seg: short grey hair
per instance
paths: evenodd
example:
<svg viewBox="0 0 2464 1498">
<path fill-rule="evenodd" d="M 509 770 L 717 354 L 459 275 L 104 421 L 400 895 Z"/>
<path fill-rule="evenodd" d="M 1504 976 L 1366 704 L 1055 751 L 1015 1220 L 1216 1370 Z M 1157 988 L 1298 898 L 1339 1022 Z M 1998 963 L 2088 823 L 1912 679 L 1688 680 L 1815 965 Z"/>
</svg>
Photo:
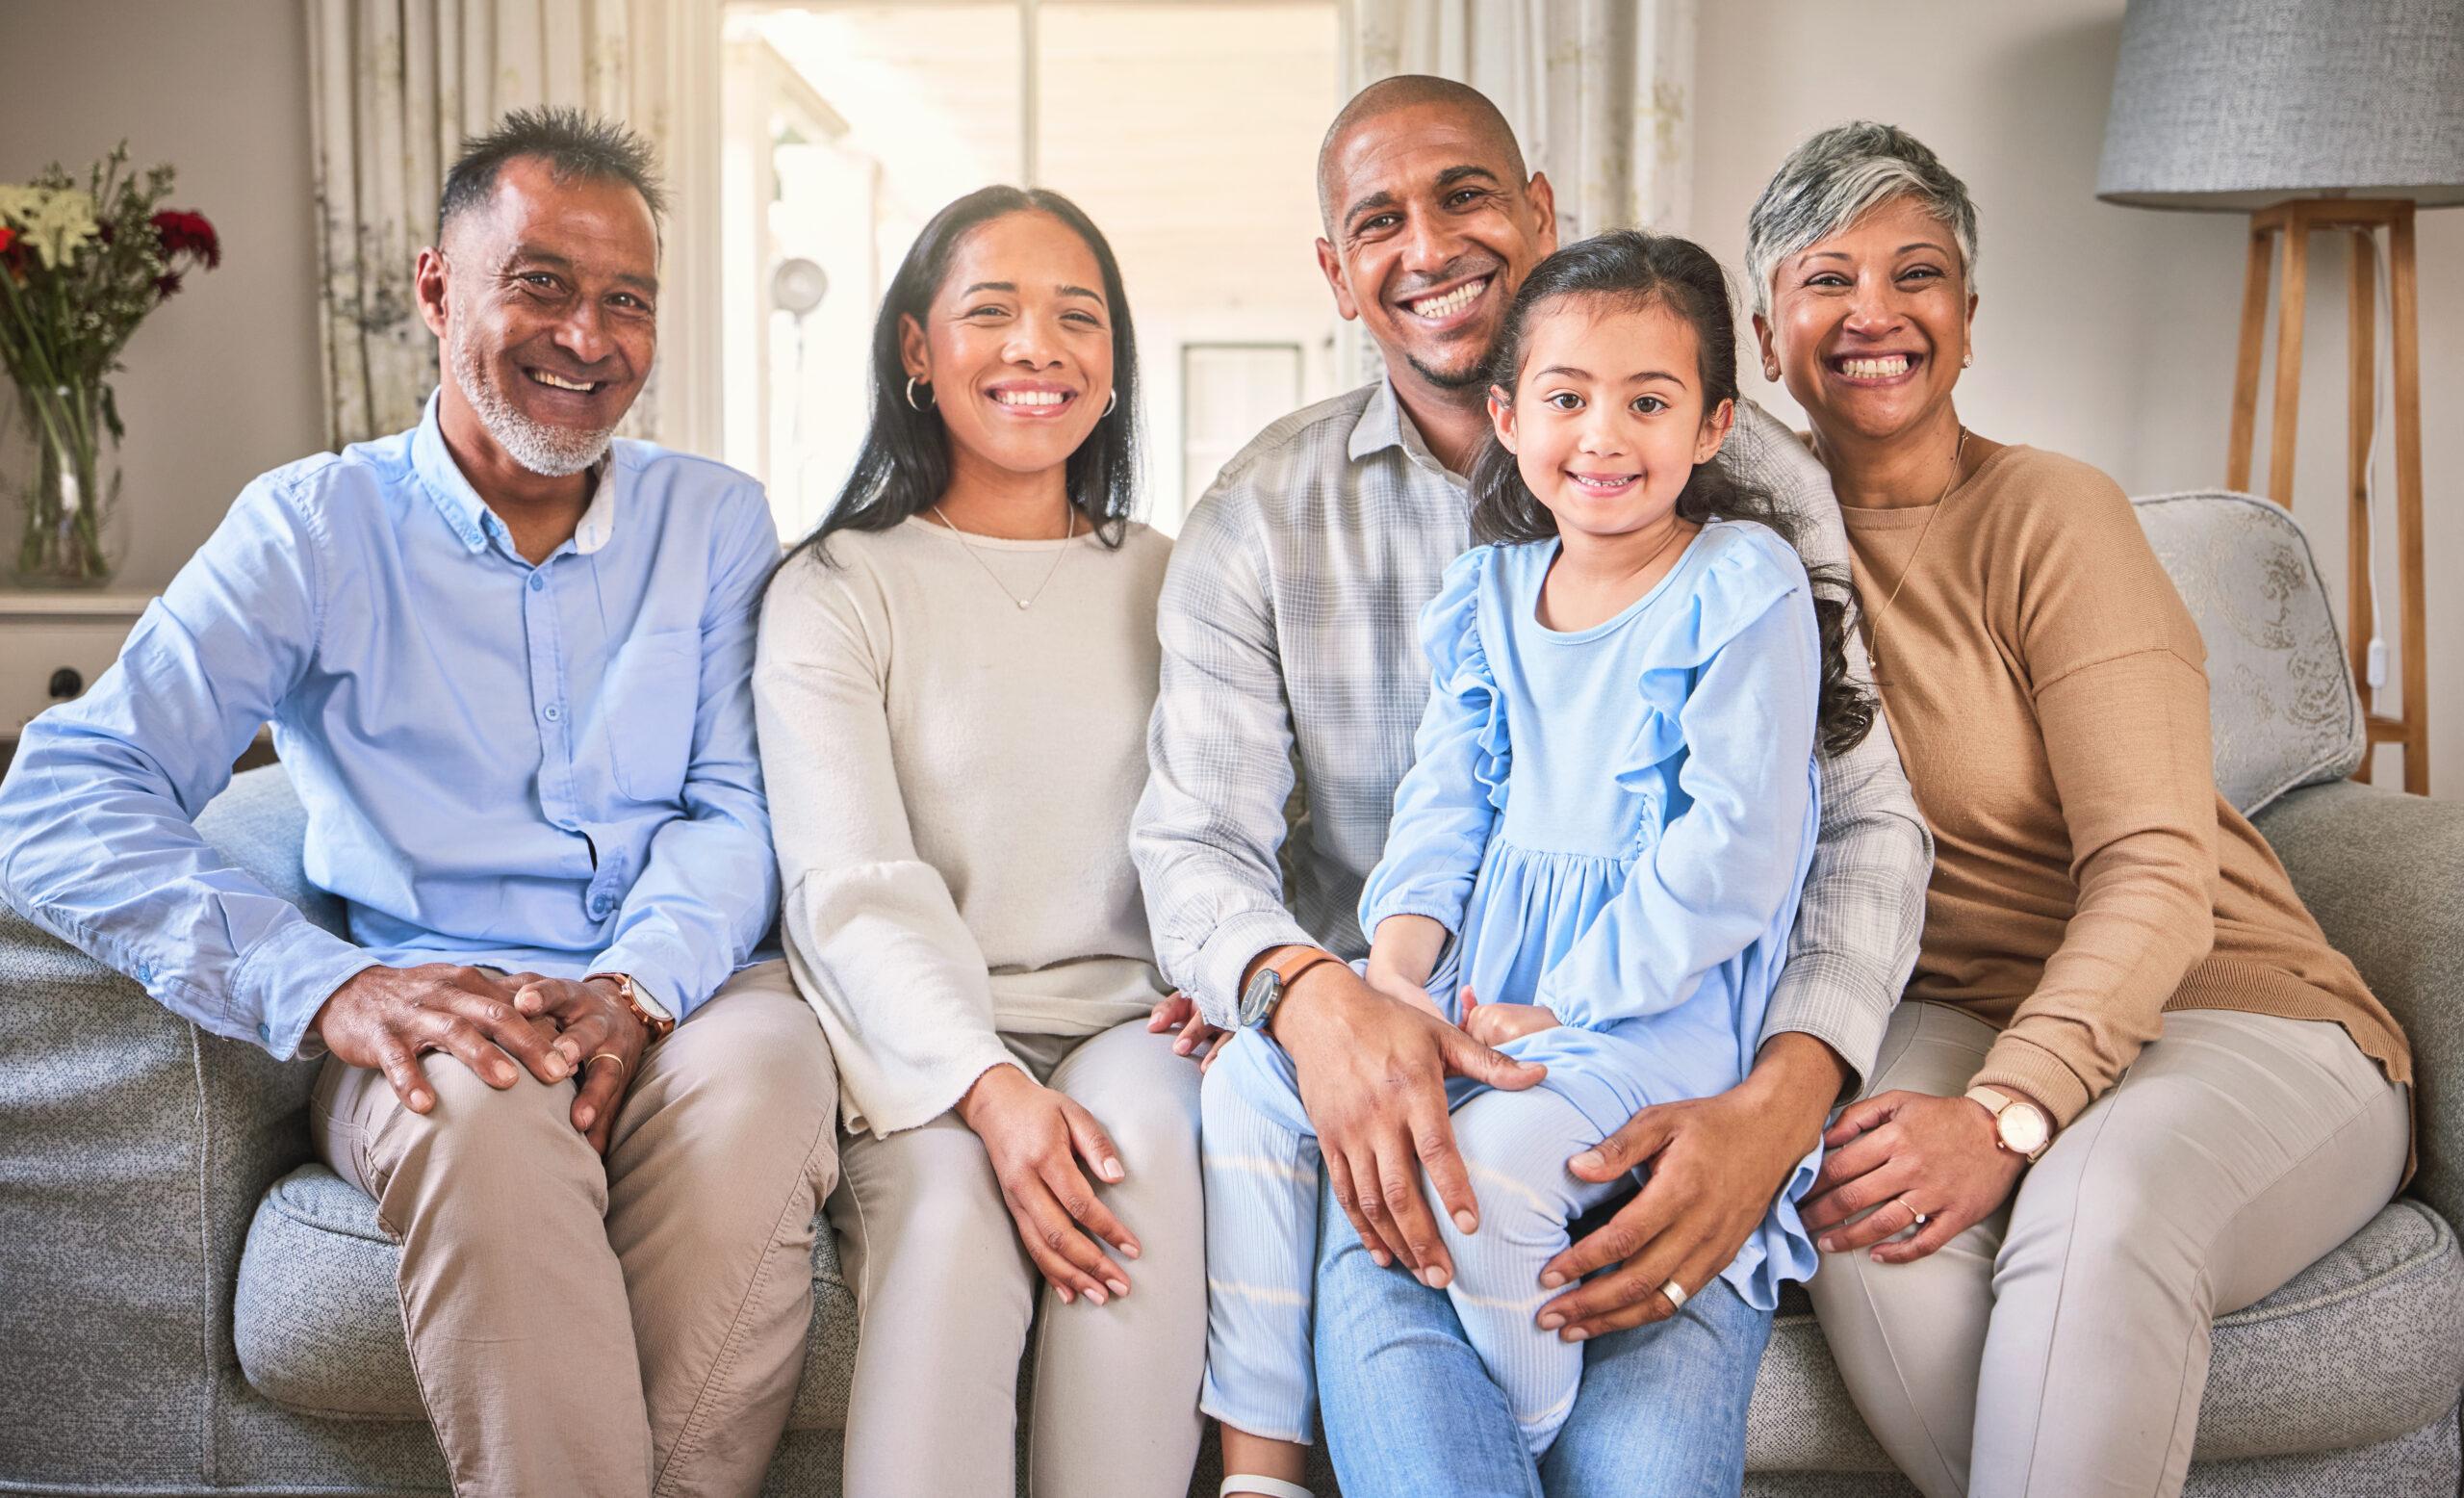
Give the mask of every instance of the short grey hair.
<svg viewBox="0 0 2464 1498">
<path fill-rule="evenodd" d="M 1848 227 L 1870 210 L 1894 197 L 1911 194 L 1932 216 L 1953 231 L 1962 254 L 1964 284 L 1972 294 L 1977 286 L 1978 238 L 1976 210 L 1964 183 L 1923 143 L 1896 126 L 1859 120 L 1812 135 L 1786 158 L 1764 189 L 1749 216 L 1746 265 L 1754 313 L 1768 314 L 1773 274 L 1780 262 Z"/>
</svg>

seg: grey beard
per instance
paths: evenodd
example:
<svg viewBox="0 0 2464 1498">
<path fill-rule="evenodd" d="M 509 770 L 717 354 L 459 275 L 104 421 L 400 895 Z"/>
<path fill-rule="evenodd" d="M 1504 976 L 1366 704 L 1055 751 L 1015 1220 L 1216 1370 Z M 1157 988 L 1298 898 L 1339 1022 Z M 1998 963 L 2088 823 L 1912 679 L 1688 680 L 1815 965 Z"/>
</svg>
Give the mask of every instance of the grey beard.
<svg viewBox="0 0 2464 1498">
<path fill-rule="evenodd" d="M 523 468 L 542 477 L 560 478 L 581 473 L 596 464 L 607 452 L 616 429 L 577 430 L 535 423 L 519 412 L 492 377 L 489 365 L 457 324 L 449 341 L 449 359 L 457 384 L 488 432 Z"/>
</svg>

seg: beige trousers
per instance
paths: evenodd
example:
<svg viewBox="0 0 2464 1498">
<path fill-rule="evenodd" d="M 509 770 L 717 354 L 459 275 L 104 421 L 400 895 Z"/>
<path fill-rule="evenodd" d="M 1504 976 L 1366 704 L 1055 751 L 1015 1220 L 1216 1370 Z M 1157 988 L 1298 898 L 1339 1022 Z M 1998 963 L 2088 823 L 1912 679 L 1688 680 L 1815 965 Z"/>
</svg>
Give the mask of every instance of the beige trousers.
<svg viewBox="0 0 2464 1498">
<path fill-rule="evenodd" d="M 647 1054 L 622 1104 L 603 1162 L 569 1121 L 576 1086 L 523 1079 L 500 1093 L 441 1052 L 422 1058 L 438 1102 L 424 1118 L 402 1107 L 381 1073 L 327 1061 L 311 1104 L 312 1135 L 329 1165 L 376 1200 L 381 1224 L 403 1247 L 398 1285 L 412 1362 L 457 1495 L 750 1494 L 757 1491 L 798 1386 L 810 1312 L 812 1219 L 834 1182 L 835 1077 L 825 1038 L 781 962 L 744 970 Z"/>
<path fill-rule="evenodd" d="M 1123 1263 L 1133 1293 L 1103 1305 L 1059 1303 L 1028 1260 L 981 1142 L 953 1113 L 881 1140 L 865 1132 L 843 1137 L 844 1181 L 828 1205 L 863 1317 L 845 1435 L 844 1490 L 854 1498 L 1007 1498 L 1015 1491 L 1017 1372 L 1036 1320 L 1028 1471 L 1039 1498 L 1176 1498 L 1187 1494 L 1202 1431 L 1197 1407 L 1206 1344 L 1203 1201 L 1198 1154 L 1199 1068 L 1138 1020 L 1085 1039 L 1005 1035 L 1004 1042 L 1033 1074 L 1084 1104 L 1117 1145 L 1126 1178 L 1097 1192 L 1142 1245 L 1142 1256 Z"/>
<path fill-rule="evenodd" d="M 1914 1264 L 1878 1265 L 1861 1252 L 1826 1255 L 1809 1290 L 1855 1403 L 1887 1453 L 1929 1498 L 2142 1498 L 2178 1493 L 2186 1476 L 2208 1368 L 2211 1320 L 2262 1299 L 2370 1221 L 2397 1190 L 2409 1145 L 2408 1100 L 2335 1024 L 2199 1009 L 2173 1013 L 2118 1084 L 2064 1130 L 2002 1210 Z M 1894 1014 L 1868 1094 L 1901 1089 L 1949 1097 L 1963 1092 L 1996 1032 L 1949 1005 L 1909 1001 Z"/>
</svg>

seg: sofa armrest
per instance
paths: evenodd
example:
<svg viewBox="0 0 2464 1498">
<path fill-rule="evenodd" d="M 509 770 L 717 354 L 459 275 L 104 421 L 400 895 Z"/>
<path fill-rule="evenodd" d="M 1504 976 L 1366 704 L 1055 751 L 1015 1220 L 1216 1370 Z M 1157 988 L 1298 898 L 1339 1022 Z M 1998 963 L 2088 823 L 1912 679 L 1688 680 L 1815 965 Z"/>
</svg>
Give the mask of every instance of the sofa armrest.
<svg viewBox="0 0 2464 1498">
<path fill-rule="evenodd" d="M 2289 792 L 2255 819 L 2333 945 L 2351 959 L 2373 990 L 2402 1025 L 2413 1048 L 2419 1171 L 2409 1189 L 2452 1223 L 2464 1223 L 2464 808 L 2342 780 Z"/>
</svg>

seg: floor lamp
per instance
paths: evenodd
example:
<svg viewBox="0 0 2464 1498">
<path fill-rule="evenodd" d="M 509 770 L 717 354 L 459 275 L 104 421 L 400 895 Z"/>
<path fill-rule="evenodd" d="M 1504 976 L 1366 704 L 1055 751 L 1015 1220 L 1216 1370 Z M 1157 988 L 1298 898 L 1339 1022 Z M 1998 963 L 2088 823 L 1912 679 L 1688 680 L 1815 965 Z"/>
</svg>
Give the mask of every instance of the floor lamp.
<svg viewBox="0 0 2464 1498">
<path fill-rule="evenodd" d="M 2348 290 L 2348 642 L 2371 744 L 2400 743 L 2407 791 L 2428 793 L 2427 689 L 2414 215 L 2417 209 L 2464 204 L 2464 0 L 2129 0 L 2096 189 L 2098 197 L 2126 206 L 2250 214 L 2250 236 L 2228 452 L 2228 488 L 2250 487 L 2264 333 L 2272 311 L 2278 331 L 2266 496 L 2292 506 L 2309 244 L 2315 233 L 2347 235 L 2350 252 Z M 2400 714 L 2374 710 L 2388 672 L 2374 579 L 2374 442 L 2383 433 L 2393 441 Z M 2390 329 L 2392 430 L 2380 420 L 2377 326 L 2382 234 Z"/>
</svg>

